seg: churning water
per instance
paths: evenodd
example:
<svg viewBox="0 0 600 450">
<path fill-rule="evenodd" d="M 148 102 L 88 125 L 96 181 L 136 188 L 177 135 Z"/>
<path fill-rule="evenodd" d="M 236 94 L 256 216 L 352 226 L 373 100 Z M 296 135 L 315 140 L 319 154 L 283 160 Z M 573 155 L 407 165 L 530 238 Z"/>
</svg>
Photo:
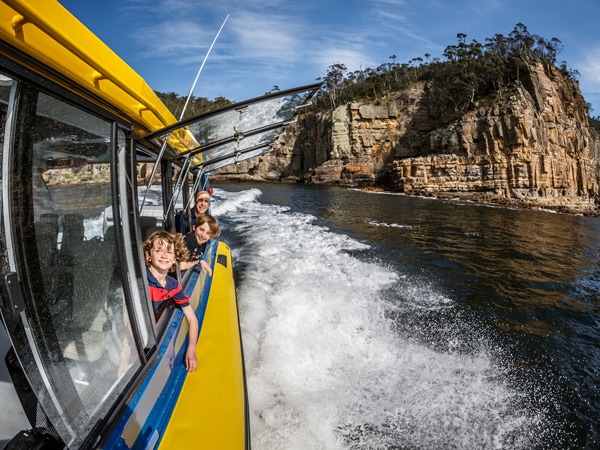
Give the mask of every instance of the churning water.
<svg viewBox="0 0 600 450">
<path fill-rule="evenodd" d="M 516 210 L 388 194 L 377 194 L 336 188 L 272 184 L 216 184 L 212 211 L 224 229 L 222 239 L 232 247 L 248 380 L 253 448 L 260 449 L 533 449 L 597 448 L 600 444 L 599 430 L 600 402 L 597 386 L 600 364 L 599 330 L 600 266 L 600 219 L 525 210 Z"/>
</svg>

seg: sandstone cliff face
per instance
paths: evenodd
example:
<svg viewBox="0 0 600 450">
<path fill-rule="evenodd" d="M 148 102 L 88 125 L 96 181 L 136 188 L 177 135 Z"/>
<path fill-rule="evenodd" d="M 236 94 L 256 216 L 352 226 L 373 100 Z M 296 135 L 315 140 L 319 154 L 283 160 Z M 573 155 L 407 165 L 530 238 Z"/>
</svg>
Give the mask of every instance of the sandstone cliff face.
<svg viewBox="0 0 600 450">
<path fill-rule="evenodd" d="M 589 129 L 584 100 L 573 86 L 561 80 L 554 70 L 547 74 L 541 65 L 532 67 L 532 73 L 518 86 L 517 93 L 508 101 L 486 108 L 480 108 L 467 114 L 455 125 L 430 132 L 430 156 L 394 160 L 389 167 L 389 183 L 394 189 L 415 194 L 456 194 L 482 201 L 492 201 L 591 213 L 596 211 L 598 160 L 600 147 L 594 133 Z"/>
<path fill-rule="evenodd" d="M 466 114 L 457 122 L 441 127 L 431 110 L 427 86 L 423 84 L 416 85 L 392 99 L 384 100 L 379 104 L 354 103 L 338 107 L 330 116 L 306 116 L 287 131 L 270 154 L 241 164 L 238 170 L 256 177 L 273 180 L 303 180 L 308 182 L 362 186 L 382 186 L 387 189 L 419 195 L 458 196 L 480 201 L 490 201 L 534 207 L 547 207 L 574 212 L 597 213 L 600 141 L 588 124 L 586 105 L 577 86 L 563 78 L 558 71 L 533 65 L 510 98 L 480 107 Z"/>
</svg>

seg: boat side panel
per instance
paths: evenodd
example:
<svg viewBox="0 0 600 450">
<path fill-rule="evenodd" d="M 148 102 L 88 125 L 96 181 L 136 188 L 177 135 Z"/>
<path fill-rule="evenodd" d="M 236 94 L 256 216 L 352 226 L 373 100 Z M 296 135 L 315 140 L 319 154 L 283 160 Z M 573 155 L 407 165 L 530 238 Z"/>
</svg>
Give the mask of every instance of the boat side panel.
<svg viewBox="0 0 600 450">
<path fill-rule="evenodd" d="M 218 249 L 217 262 L 214 267 L 214 279 L 197 348 L 199 368 L 186 378 L 181 394 L 159 446 L 160 449 L 189 448 L 246 448 L 246 410 L 244 373 L 239 325 L 230 250 L 228 246 L 221 242 Z"/>
<path fill-rule="evenodd" d="M 167 425 L 170 416 L 180 394 L 181 387 L 187 375 L 183 362 L 183 356 L 187 347 L 188 326 L 182 312 L 178 309 L 174 313 L 171 323 L 167 329 L 159 347 L 156 361 L 148 376 L 135 395 L 111 435 L 103 445 L 102 448 L 145 448 L 156 433 L 160 435 Z M 205 312 L 211 286 L 211 280 L 196 275 L 190 282 L 186 292 L 190 297 L 190 304 L 195 310 L 201 330 L 204 325 Z M 216 246 L 208 250 L 213 256 L 216 250 Z M 209 265 L 213 261 L 209 259 Z"/>
</svg>

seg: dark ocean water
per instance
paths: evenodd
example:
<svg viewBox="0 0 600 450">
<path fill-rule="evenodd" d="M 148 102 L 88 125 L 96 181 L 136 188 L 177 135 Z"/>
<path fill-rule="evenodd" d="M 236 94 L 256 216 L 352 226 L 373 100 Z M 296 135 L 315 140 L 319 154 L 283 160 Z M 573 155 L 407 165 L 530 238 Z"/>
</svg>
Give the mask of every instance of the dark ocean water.
<svg viewBox="0 0 600 450">
<path fill-rule="evenodd" d="M 224 228 L 223 239 L 233 247 L 249 387 L 253 447 L 259 449 L 505 449 L 600 449 L 600 396 L 597 389 L 600 370 L 600 219 L 538 211 L 508 209 L 489 206 L 326 187 L 271 184 L 217 184 L 213 211 Z"/>
</svg>

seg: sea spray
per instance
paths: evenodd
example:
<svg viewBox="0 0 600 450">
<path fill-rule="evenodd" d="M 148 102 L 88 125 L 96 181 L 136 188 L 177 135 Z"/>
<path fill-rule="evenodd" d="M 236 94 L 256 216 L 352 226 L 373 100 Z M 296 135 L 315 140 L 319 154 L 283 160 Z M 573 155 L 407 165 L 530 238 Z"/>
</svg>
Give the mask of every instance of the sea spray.
<svg viewBox="0 0 600 450">
<path fill-rule="evenodd" d="M 257 448 L 283 449 L 406 448 L 532 448 L 536 445 L 535 431 L 544 428 L 543 419 L 523 405 L 523 394 L 508 384 L 484 345 L 466 348 L 462 343 L 440 346 L 405 331 L 399 318 L 413 311 L 452 309 L 452 300 L 436 291 L 435 284 L 423 283 L 368 257 L 369 245 L 316 224 L 316 216 L 292 211 L 287 207 L 260 203 L 260 190 L 253 189 L 236 193 L 217 190 L 214 211 L 228 228 L 228 235 L 240 246 L 234 254 L 243 272 L 239 275 L 238 294 L 248 380 L 253 445 Z M 455 334 L 451 338 L 460 341 L 462 336 Z"/>
</svg>

